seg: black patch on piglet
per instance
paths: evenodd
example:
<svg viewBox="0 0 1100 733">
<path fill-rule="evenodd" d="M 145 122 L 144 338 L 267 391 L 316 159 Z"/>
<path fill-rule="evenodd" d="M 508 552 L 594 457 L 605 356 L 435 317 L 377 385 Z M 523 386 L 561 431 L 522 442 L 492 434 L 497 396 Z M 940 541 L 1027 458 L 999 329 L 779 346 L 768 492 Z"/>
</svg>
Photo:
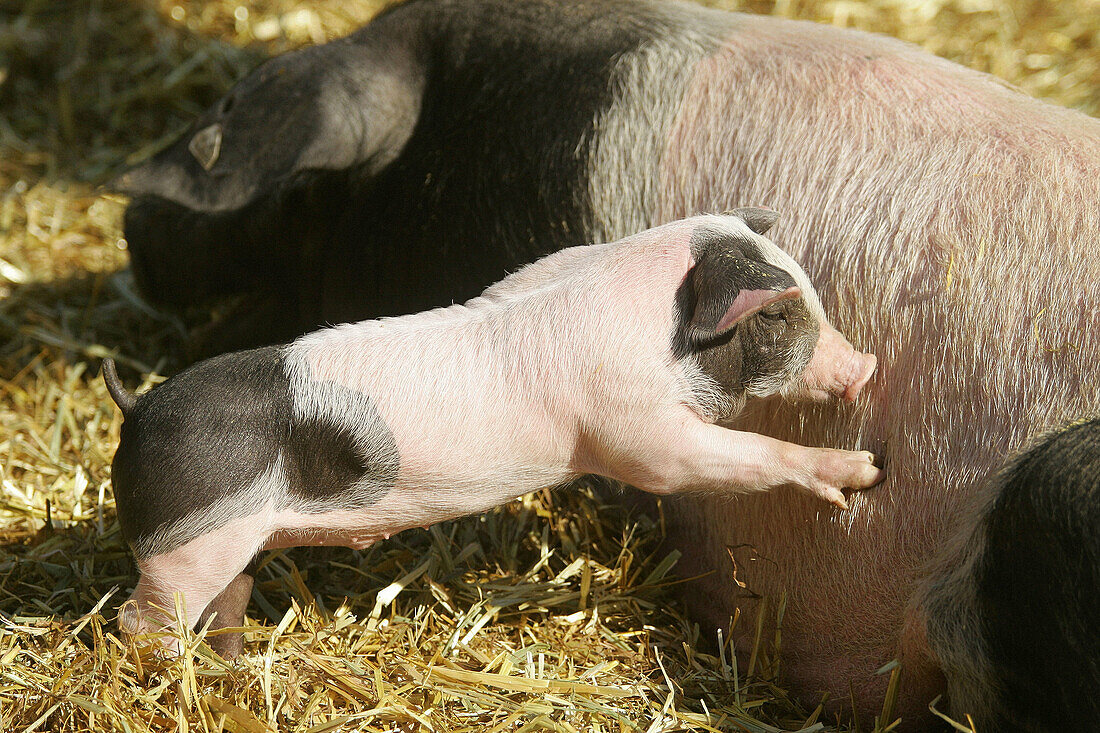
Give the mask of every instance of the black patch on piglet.
<svg viewBox="0 0 1100 733">
<path fill-rule="evenodd" d="M 354 437 L 348 429 L 320 419 L 312 419 L 294 424 L 288 449 L 287 473 L 292 489 L 298 489 L 298 493 L 328 496 L 345 490 L 368 471 L 367 463 L 356 448 Z"/>
<path fill-rule="evenodd" d="M 984 522 L 986 544 L 976 572 L 977 603 L 982 621 L 981 633 L 1000 697 L 994 702 L 999 719 L 987 724 L 989 730 L 1080 731 L 1100 729 L 1100 611 L 1100 419 L 1092 419 L 1048 436 L 1022 455 L 1003 475 L 1001 491 Z"/>
<path fill-rule="evenodd" d="M 770 291 L 781 292 L 796 285 L 794 278 L 788 273 L 766 261 L 756 243 L 721 231 L 700 227 L 692 234 L 691 248 L 696 264 L 683 284 L 690 284 L 694 298 L 684 337 L 697 343 L 705 343 L 720 335 L 721 321 L 742 291 Z"/>
<path fill-rule="evenodd" d="M 397 479 L 399 458 L 394 438 L 369 397 L 364 394 L 331 382 L 311 382 L 302 388 L 309 392 L 311 408 L 308 414 L 297 414 L 293 422 L 286 453 L 286 470 L 295 509 L 306 512 L 323 512 L 341 509 L 357 509 L 372 505 L 385 495 Z"/>
<path fill-rule="evenodd" d="M 122 533 L 139 559 L 169 551 L 234 519 L 259 511 L 270 500 L 305 511 L 366 507 L 381 498 L 396 480 L 398 461 L 394 440 L 368 397 L 334 385 L 318 385 L 318 395 L 328 412 L 297 416 L 283 347 L 269 347 L 219 356 L 192 366 L 136 400 L 127 410 L 111 472 Z M 271 486 L 248 491 L 264 473 L 271 474 Z M 270 493 L 285 487 L 289 495 Z"/>
<path fill-rule="evenodd" d="M 765 396 L 776 393 L 791 381 L 800 376 L 810 362 L 819 334 L 819 326 L 802 297 L 777 301 L 741 323 L 742 371 L 742 384 L 748 394 L 755 396 Z"/>
<path fill-rule="evenodd" d="M 139 558 L 153 550 L 158 537 L 173 537 L 155 550 L 165 552 L 195 536 L 182 538 L 170 529 L 184 518 L 201 514 L 223 499 L 243 493 L 259 475 L 273 465 L 286 436 L 291 416 L 289 385 L 278 348 L 270 347 L 219 356 L 192 366 L 138 399 L 123 421 L 120 443 L 112 464 L 112 479 L 122 533 Z"/>
</svg>

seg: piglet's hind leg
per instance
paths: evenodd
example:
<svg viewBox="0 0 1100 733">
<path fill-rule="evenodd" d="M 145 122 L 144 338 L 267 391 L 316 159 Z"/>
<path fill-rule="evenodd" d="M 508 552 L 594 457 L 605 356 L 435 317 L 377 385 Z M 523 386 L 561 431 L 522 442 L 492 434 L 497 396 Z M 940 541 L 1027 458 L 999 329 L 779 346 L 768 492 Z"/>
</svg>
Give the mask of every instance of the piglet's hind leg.
<svg viewBox="0 0 1100 733">
<path fill-rule="evenodd" d="M 222 590 L 200 615 L 196 629 L 208 627 L 207 644 L 224 659 L 234 659 L 243 651 L 244 643 L 243 633 L 237 632 L 216 634 L 208 633 L 223 629 L 243 626 L 245 615 L 254 583 L 255 574 L 258 568 L 260 558 L 256 558 Z"/>
<path fill-rule="evenodd" d="M 187 628 L 193 628 L 213 601 L 220 599 L 214 610 L 226 612 L 228 622 L 239 623 L 238 616 L 243 619 L 243 607 L 251 590 L 251 576 L 246 575 L 247 581 L 239 579 L 263 543 L 264 534 L 243 537 L 231 527 L 223 527 L 200 537 L 171 552 L 139 560 L 140 578 L 130 601 L 120 610 L 119 625 L 123 634 L 154 633 L 176 628 L 175 612 L 177 595 L 181 596 L 185 615 L 183 621 Z M 180 652 L 178 642 L 165 636 L 163 644 L 169 651 Z M 223 622 L 219 627 L 231 625 Z"/>
</svg>

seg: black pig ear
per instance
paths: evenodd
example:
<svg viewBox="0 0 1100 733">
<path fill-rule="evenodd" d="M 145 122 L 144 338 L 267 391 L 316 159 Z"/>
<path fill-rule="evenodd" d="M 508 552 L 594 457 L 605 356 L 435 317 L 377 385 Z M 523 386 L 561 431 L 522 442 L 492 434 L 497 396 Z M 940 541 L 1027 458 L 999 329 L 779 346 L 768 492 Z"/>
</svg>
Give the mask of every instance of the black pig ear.
<svg viewBox="0 0 1100 733">
<path fill-rule="evenodd" d="M 691 314 L 688 329 L 694 341 L 704 341 L 720 335 L 764 307 L 781 300 L 800 297 L 801 291 L 789 273 L 766 262 L 725 253 L 708 253 L 691 271 L 685 284 L 690 283 Z"/>
<path fill-rule="evenodd" d="M 222 101 L 204 113 L 185 137 L 108 184 L 111 189 L 134 196 L 156 196 L 197 212 L 214 213 L 242 209 L 258 201 L 276 195 L 285 181 L 308 180 L 324 171 L 355 171 L 367 180 L 400 156 L 415 127 L 421 110 L 424 78 L 421 59 L 402 50 L 411 42 L 389 23 L 371 24 L 351 42 L 338 41 L 299 50 L 267 61 L 238 83 Z"/>
<path fill-rule="evenodd" d="M 222 124 L 215 123 L 200 130 L 191 138 L 187 149 L 204 170 L 210 171 L 219 158 L 222 140 Z"/>
<path fill-rule="evenodd" d="M 771 228 L 775 223 L 779 216 L 778 212 L 770 209 L 753 207 L 743 207 L 724 212 L 724 215 L 738 217 L 748 225 L 751 230 L 758 234 L 763 234 Z"/>
</svg>

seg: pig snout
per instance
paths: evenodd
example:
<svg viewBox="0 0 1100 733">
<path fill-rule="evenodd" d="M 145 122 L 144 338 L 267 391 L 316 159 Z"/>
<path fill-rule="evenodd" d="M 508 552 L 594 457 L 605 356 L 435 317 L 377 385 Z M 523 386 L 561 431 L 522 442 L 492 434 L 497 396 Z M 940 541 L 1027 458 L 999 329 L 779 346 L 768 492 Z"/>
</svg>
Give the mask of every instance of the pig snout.
<svg viewBox="0 0 1100 733">
<path fill-rule="evenodd" d="M 863 387 L 870 379 L 878 363 L 875 355 L 858 352 L 842 334 L 828 324 L 823 322 L 813 354 L 803 376 L 806 389 L 811 398 L 823 401 L 833 397 L 838 397 L 850 402 L 854 401 Z"/>
</svg>

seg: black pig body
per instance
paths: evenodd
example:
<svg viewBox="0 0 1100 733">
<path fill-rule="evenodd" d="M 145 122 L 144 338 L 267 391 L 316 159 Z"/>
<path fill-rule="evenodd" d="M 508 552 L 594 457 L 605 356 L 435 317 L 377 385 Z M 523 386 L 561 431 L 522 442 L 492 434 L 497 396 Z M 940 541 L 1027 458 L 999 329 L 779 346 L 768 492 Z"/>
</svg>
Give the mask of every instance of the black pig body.
<svg viewBox="0 0 1100 733">
<path fill-rule="evenodd" d="M 942 565 L 929 578 L 922 603 L 930 611 L 929 640 L 946 667 L 952 701 L 972 714 L 979 730 L 1059 731 L 1092 730 L 1100 716 L 1100 637 L 1100 613 L 1097 595 L 1100 583 L 1100 418 L 1074 424 L 1044 436 L 992 479 L 975 527 L 964 527 L 950 544 Z"/>
<path fill-rule="evenodd" d="M 389 11 L 351 37 L 267 61 L 196 122 L 180 142 L 120 179 L 120 188 L 134 194 L 124 226 L 140 291 L 156 303 L 179 306 L 222 294 L 251 293 L 258 308 L 250 322 L 269 326 L 227 331 L 213 349 L 286 339 L 322 323 L 412 312 L 475 296 L 481 288 L 536 256 L 588 240 L 598 215 L 586 190 L 598 118 L 617 98 L 612 78 L 616 60 L 661 37 L 673 37 L 680 8 L 631 3 L 521 2 L 499 0 L 475 3 L 412 2 Z"/>
</svg>

